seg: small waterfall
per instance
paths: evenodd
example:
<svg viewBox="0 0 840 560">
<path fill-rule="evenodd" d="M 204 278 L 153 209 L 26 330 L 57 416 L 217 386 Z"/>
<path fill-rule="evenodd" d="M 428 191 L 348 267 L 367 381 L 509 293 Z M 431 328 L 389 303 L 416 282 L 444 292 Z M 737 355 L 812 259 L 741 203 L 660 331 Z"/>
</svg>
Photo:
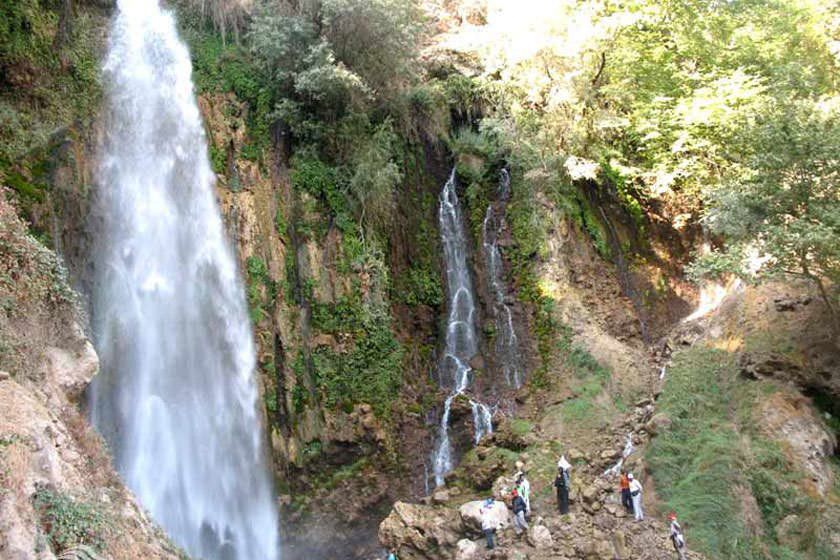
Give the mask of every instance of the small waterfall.
<svg viewBox="0 0 840 560">
<path fill-rule="evenodd" d="M 214 177 L 208 160 L 206 138 L 193 91 L 189 51 L 177 36 L 174 18 L 154 0 L 119 0 L 104 68 L 107 97 L 107 135 L 98 173 L 96 240 L 96 276 L 91 296 L 94 334 L 103 369 L 90 387 L 91 418 L 108 442 L 122 478 L 173 540 L 192 556 L 213 560 L 275 560 L 279 557 L 278 519 L 257 405 L 258 391 L 254 376 L 255 352 L 241 279 L 215 202 Z"/>
<path fill-rule="evenodd" d="M 518 338 L 513 325 L 512 312 L 505 300 L 505 288 L 501 255 L 496 241 L 502 226 L 501 220 L 497 218 L 492 203 L 487 208 L 482 228 L 482 243 L 489 284 L 493 297 L 492 311 L 496 328 L 495 339 L 495 354 L 509 385 L 519 389 L 523 383 Z M 509 195 L 510 177 L 507 170 L 503 169 L 500 176 L 499 193 L 499 214 L 503 215 L 504 206 Z"/>
<path fill-rule="evenodd" d="M 475 432 L 474 437 L 474 443 L 477 445 L 484 436 L 492 434 L 492 418 L 493 412 L 489 406 L 474 400 L 470 400 L 470 404 L 471 406 Z"/>
<path fill-rule="evenodd" d="M 627 457 L 635 451 L 635 448 L 633 444 L 633 434 L 629 433 L 626 437 L 625 444 L 620 458 L 616 464 L 606 470 L 603 474 L 603 476 L 611 476 L 619 473 Z"/>
<path fill-rule="evenodd" d="M 453 469 L 452 448 L 449 436 L 449 419 L 453 399 L 464 393 L 471 383 L 471 369 L 469 362 L 479 352 L 475 326 L 475 296 L 467 263 L 467 242 L 456 188 L 455 169 L 453 169 L 440 194 L 439 222 L 444 252 L 448 301 L 448 313 L 443 357 L 439 367 L 440 385 L 451 390 L 445 402 L 432 459 L 433 472 L 437 486 L 443 484 L 445 474 Z M 471 404 L 475 429 L 475 443 L 484 436 L 492 433 L 491 411 L 487 406 L 473 400 Z"/>
</svg>

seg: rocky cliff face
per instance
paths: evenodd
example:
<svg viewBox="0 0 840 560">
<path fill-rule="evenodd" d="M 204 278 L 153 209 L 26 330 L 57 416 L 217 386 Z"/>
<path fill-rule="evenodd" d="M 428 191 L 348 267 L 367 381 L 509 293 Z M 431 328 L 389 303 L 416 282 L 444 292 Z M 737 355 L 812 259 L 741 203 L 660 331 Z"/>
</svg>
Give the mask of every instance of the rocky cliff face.
<svg viewBox="0 0 840 560">
<path fill-rule="evenodd" d="M 85 388 L 98 370 L 98 358 L 77 321 L 81 319 L 72 293 L 54 256 L 29 236 L 15 209 L 0 191 L 0 276 L 3 280 L 0 293 L 6 306 L 0 325 L 0 338 L 4 346 L 0 375 L 0 497 L 0 557 L 18 560 L 48 559 L 81 546 L 102 557 L 176 559 L 181 554 L 151 522 L 115 473 L 103 442 L 87 423 L 80 409 Z"/>
</svg>

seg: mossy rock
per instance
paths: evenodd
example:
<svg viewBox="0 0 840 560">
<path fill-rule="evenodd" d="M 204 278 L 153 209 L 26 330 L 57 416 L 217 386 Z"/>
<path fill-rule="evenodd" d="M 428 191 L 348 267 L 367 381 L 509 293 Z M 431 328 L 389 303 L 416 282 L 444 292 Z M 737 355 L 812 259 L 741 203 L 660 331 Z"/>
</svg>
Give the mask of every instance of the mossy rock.
<svg viewBox="0 0 840 560">
<path fill-rule="evenodd" d="M 506 420 L 499 425 L 494 435 L 494 440 L 497 445 L 508 450 L 517 451 L 521 451 L 528 447 L 534 440 L 533 432 L 534 426 L 531 422 L 523 419 L 514 418 Z"/>
<path fill-rule="evenodd" d="M 465 454 L 459 467 L 452 474 L 451 480 L 455 483 L 481 491 L 485 491 L 491 489 L 496 479 L 506 473 L 511 472 L 519 456 L 516 452 L 505 448 L 494 446 L 481 446 L 471 450 Z"/>
</svg>

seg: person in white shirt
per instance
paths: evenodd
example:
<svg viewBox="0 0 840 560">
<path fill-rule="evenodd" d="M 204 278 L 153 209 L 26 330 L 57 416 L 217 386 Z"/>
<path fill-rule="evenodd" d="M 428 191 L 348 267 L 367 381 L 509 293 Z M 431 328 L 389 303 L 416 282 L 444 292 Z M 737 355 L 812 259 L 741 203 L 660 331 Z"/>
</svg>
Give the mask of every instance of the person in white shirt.
<svg viewBox="0 0 840 560">
<path fill-rule="evenodd" d="M 493 498 L 488 498 L 485 501 L 480 510 L 481 516 L 481 524 L 482 530 L 485 536 L 487 549 L 494 549 L 495 546 L 494 539 L 495 534 L 498 528 L 498 524 L 496 515 L 494 515 L 493 509 L 495 506 L 495 502 Z"/>
<path fill-rule="evenodd" d="M 639 481 L 635 479 L 634 475 L 631 472 L 628 476 L 630 483 L 630 492 L 634 510 L 635 518 L 636 521 L 642 521 L 644 517 L 642 506 L 642 498 L 643 488 Z"/>
<path fill-rule="evenodd" d="M 524 471 L 520 471 L 515 474 L 516 483 L 519 493 L 525 502 L 526 508 L 526 516 L 530 516 L 531 512 L 530 501 L 530 483 L 526 477 Z"/>
</svg>

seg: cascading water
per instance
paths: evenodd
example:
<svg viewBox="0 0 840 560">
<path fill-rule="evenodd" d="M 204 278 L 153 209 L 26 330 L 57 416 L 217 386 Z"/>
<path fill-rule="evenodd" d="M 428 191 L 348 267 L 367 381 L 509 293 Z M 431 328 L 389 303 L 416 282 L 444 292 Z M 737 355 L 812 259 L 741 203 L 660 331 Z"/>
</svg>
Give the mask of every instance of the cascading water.
<svg viewBox="0 0 840 560">
<path fill-rule="evenodd" d="M 440 384 L 451 391 L 444 403 L 444 410 L 432 459 L 433 472 L 437 486 L 443 484 L 445 474 L 453 469 L 452 450 L 449 435 L 449 420 L 452 400 L 467 389 L 471 380 L 470 360 L 479 352 L 475 326 L 475 296 L 467 264 L 467 244 L 456 187 L 455 170 L 453 169 L 440 194 L 439 221 L 444 252 L 448 300 L 448 309 L 444 353 L 439 368 Z M 492 412 L 486 405 L 471 399 L 476 444 L 485 435 L 492 433 Z"/>
<path fill-rule="evenodd" d="M 493 312 L 496 329 L 495 344 L 495 353 L 508 384 L 516 388 L 521 387 L 523 381 L 521 369 L 518 338 L 513 325 L 512 311 L 505 301 L 505 289 L 501 256 L 497 243 L 498 234 L 501 227 L 501 220 L 497 219 L 494 208 L 491 203 L 487 208 L 482 229 L 483 247 L 488 278 L 493 297 Z M 510 179 L 508 171 L 503 169 L 500 176 L 499 195 L 499 203 L 502 211 L 509 193 Z"/>
<path fill-rule="evenodd" d="M 620 457 L 616 464 L 604 471 L 603 476 L 610 476 L 618 474 L 621 470 L 627 457 L 635 451 L 635 448 L 633 442 L 633 434 L 629 433 L 626 437 L 625 444 Z"/>
<path fill-rule="evenodd" d="M 214 196 L 214 176 L 208 161 L 205 135 L 193 91 L 189 52 L 177 36 L 174 18 L 153 0 L 119 0 L 104 70 L 108 91 L 107 134 L 99 175 L 96 274 L 92 296 L 94 333 L 103 369 L 91 387 L 91 415 L 96 426 L 107 439 L 123 479 L 172 538 L 191 555 L 211 560 L 274 560 L 279 557 L 278 518 L 265 453 L 254 375 L 255 350 L 238 270 L 227 242 Z"/>
</svg>

